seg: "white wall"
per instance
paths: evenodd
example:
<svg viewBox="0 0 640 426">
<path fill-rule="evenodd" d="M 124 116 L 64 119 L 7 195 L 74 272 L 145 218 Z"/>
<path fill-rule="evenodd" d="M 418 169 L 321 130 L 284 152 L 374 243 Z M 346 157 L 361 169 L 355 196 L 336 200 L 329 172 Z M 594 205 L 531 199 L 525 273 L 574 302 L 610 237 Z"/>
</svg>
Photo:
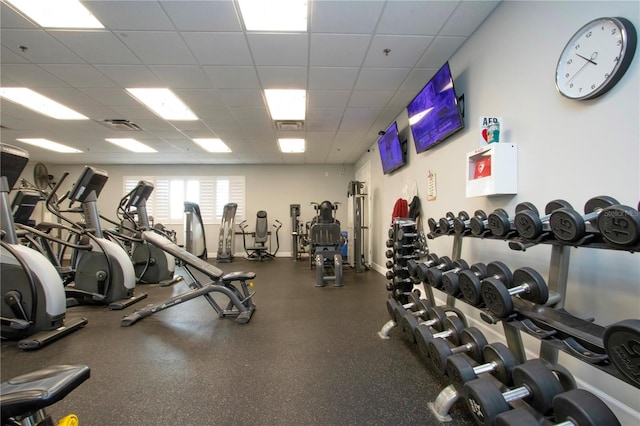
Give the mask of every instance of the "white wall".
<svg viewBox="0 0 640 426">
<path fill-rule="evenodd" d="M 621 16 L 629 19 L 640 30 L 640 5 L 637 1 L 619 2 L 568 2 L 507 1 L 500 4 L 494 12 L 449 61 L 458 95 L 464 94 L 466 103 L 466 129 L 432 150 L 417 155 L 410 139 L 409 165 L 390 176 L 383 176 L 375 144 L 356 164 L 356 170 L 368 160 L 372 163 L 373 220 L 374 236 L 373 261 L 375 269 L 383 271 L 385 244 L 393 207 L 406 185 L 416 181 L 423 208 L 423 218 L 442 217 L 446 211 L 505 208 L 511 212 L 518 202 L 531 201 L 542 210 L 547 201 L 557 198 L 565 199 L 581 210 L 586 200 L 595 195 L 611 195 L 623 203 L 635 206 L 640 198 L 640 53 L 636 52 L 635 59 L 624 77 L 609 93 L 598 99 L 582 102 L 567 100 L 557 93 L 554 84 L 556 62 L 567 41 L 585 23 L 601 16 Z M 566 306 L 569 311 L 584 318 L 593 317 L 598 324 L 605 325 L 627 318 L 639 318 L 640 308 L 640 254 L 580 248 L 572 250 Z M 465 154 L 479 147 L 478 119 L 484 115 L 504 117 L 503 141 L 518 144 L 518 195 L 465 198 Z M 640 391 L 562 353 L 559 362 L 572 370 L 581 385 L 604 396 L 625 425 L 640 424 Z M 532 266 L 547 277 L 549 268 L 550 246 L 535 247 L 523 252 L 511 251 L 505 242 L 467 238 L 463 242 L 462 257 L 470 262 L 502 260 L 511 267 Z M 431 251 L 441 255 L 451 255 L 453 238 L 443 237 L 429 241 Z M 490 327 L 480 321 L 476 310 L 468 308 L 469 320 L 497 338 L 502 336 L 502 326 Z M 426 178 L 429 170 L 437 175 L 437 201 L 426 202 Z M 532 356 L 538 351 L 539 342 L 525 335 L 525 343 Z M 397 116 L 399 127 L 404 128 L 408 125 L 406 111 Z"/>
<path fill-rule="evenodd" d="M 255 230 L 255 219 L 257 210 L 267 210 L 270 229 L 275 219 L 279 220 L 283 225 L 279 233 L 280 245 L 278 256 L 290 256 L 292 249 L 290 204 L 300 204 L 301 208 L 300 220 L 305 222 L 311 220 L 315 214 L 310 202 L 321 202 L 325 200 L 341 203 L 337 211 L 337 217 L 345 231 L 347 224 L 347 194 L 348 182 L 353 180 L 353 165 L 308 165 L 304 166 L 294 165 L 236 165 L 232 166 L 226 165 L 125 165 L 121 166 L 90 164 L 108 172 L 109 179 L 98 201 L 99 212 L 104 216 L 116 219 L 116 209 L 123 194 L 123 176 L 201 176 L 214 175 L 221 176 L 246 176 L 246 213 L 249 233 Z M 66 170 L 69 174 L 60 192 L 69 190 L 82 171 L 83 166 L 75 165 L 64 166 L 58 165 L 49 165 L 48 172 L 58 180 Z M 219 225 L 205 225 L 205 234 L 209 256 L 215 257 L 217 250 Z M 177 230 L 178 242 L 182 243 L 184 235 L 183 220 L 178 223 L 164 224 L 170 229 Z M 242 236 L 236 236 L 235 245 L 235 253 L 243 256 Z M 33 164 L 29 164 L 22 176 L 32 182 Z M 275 236 L 272 236 L 272 249 L 275 249 Z M 251 242 L 248 236 L 247 245 Z M 239 231 L 237 225 L 235 231 Z"/>
</svg>

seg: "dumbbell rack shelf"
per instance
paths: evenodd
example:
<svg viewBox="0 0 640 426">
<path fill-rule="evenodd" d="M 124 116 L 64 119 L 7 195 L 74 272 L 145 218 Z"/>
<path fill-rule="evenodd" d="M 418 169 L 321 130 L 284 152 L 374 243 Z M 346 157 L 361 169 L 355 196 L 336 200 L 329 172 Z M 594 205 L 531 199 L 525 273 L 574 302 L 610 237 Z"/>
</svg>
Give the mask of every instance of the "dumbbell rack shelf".
<svg viewBox="0 0 640 426">
<path fill-rule="evenodd" d="M 510 249 L 524 251 L 528 248 L 538 244 L 547 244 L 552 245 L 549 276 L 547 284 L 550 293 L 559 294 L 559 300 L 551 306 L 543 306 L 517 297 L 513 298 L 514 313 L 507 318 L 497 318 L 486 309 L 478 308 L 482 320 L 490 324 L 502 322 L 508 346 L 521 361 L 525 360 L 524 348 L 519 332 L 525 332 L 541 341 L 540 357 L 556 365 L 558 358 L 558 352 L 562 351 L 606 373 L 639 389 L 640 383 L 627 378 L 609 360 L 604 348 L 603 336 L 606 328 L 594 323 L 592 319 L 581 319 L 564 310 L 569 263 L 570 251 L 572 247 L 580 247 L 634 252 L 640 252 L 640 246 L 630 247 L 618 247 L 596 240 L 594 236 L 584 237 L 591 242 L 584 244 L 570 243 L 542 237 L 537 240 L 529 240 L 518 237 L 494 237 L 488 234 L 478 236 L 470 234 L 461 235 L 452 233 L 447 234 L 431 232 L 426 236 L 430 239 L 446 236 L 454 237 L 453 259 L 459 258 L 463 237 L 508 241 Z M 465 301 L 449 295 L 446 303 L 453 306 L 456 300 Z"/>
</svg>

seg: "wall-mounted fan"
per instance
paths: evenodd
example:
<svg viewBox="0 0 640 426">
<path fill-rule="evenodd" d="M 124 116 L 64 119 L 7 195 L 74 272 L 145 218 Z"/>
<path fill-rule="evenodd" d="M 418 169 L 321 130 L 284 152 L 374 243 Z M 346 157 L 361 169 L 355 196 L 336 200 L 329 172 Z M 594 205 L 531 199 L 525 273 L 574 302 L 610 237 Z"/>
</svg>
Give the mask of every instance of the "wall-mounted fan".
<svg viewBox="0 0 640 426">
<path fill-rule="evenodd" d="M 36 187 L 41 190 L 51 189 L 55 184 L 53 180 L 53 176 L 49 174 L 46 165 L 43 163 L 37 163 L 34 168 L 33 175 Z"/>
</svg>

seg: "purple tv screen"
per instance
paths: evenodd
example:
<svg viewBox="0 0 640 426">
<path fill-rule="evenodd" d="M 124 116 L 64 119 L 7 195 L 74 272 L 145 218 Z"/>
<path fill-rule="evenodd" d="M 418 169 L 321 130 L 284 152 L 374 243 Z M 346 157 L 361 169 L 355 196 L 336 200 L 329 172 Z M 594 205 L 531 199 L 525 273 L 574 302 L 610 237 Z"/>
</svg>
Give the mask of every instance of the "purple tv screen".
<svg viewBox="0 0 640 426">
<path fill-rule="evenodd" d="M 396 170 L 406 164 L 406 160 L 398 134 L 397 123 L 394 121 L 385 132 L 378 140 L 378 146 L 384 174 L 388 174 Z"/>
<path fill-rule="evenodd" d="M 417 153 L 425 151 L 433 147 L 464 127 L 464 121 L 458 105 L 458 99 L 455 92 L 448 61 L 432 78 L 410 103 L 407 107 L 409 122 Z"/>
</svg>

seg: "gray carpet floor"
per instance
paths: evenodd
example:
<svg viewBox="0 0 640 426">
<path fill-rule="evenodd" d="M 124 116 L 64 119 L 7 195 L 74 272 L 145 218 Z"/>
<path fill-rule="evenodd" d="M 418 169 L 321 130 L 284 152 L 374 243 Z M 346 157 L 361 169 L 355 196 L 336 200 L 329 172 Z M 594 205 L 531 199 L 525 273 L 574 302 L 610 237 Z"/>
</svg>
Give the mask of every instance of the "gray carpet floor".
<svg viewBox="0 0 640 426">
<path fill-rule="evenodd" d="M 101 306 L 77 306 L 66 311 L 69 318 L 86 317 L 90 323 L 84 328 L 37 351 L 19 351 L 14 341 L 1 341 L 1 377 L 3 381 L 16 375 L 54 364 L 85 364 L 91 367 L 91 378 L 50 410 L 56 418 L 71 412 L 78 414 L 82 425 L 360 425 L 430 425 L 439 423 L 427 406 L 449 382 L 435 373 L 431 366 L 421 359 L 415 346 L 404 341 L 399 330 L 391 330 L 389 340 L 380 339 L 377 333 L 387 321 L 385 277 L 373 271 L 358 273 L 345 268 L 344 287 L 315 288 L 315 271 L 310 271 L 308 261 L 295 262 L 288 257 L 253 263 L 237 258 L 231 263 L 215 265 L 226 271 L 255 271 L 256 311 L 249 324 L 240 325 L 233 319 L 220 319 L 202 297 L 155 314 L 129 327 L 120 327 L 120 317 L 135 310 L 135 305 L 122 311 L 111 311 Z M 136 291 L 150 294 L 140 305 L 161 301 L 187 289 L 183 282 L 170 287 L 139 285 Z M 464 402 L 458 401 L 452 409 L 453 424 L 473 424 Z"/>
</svg>

